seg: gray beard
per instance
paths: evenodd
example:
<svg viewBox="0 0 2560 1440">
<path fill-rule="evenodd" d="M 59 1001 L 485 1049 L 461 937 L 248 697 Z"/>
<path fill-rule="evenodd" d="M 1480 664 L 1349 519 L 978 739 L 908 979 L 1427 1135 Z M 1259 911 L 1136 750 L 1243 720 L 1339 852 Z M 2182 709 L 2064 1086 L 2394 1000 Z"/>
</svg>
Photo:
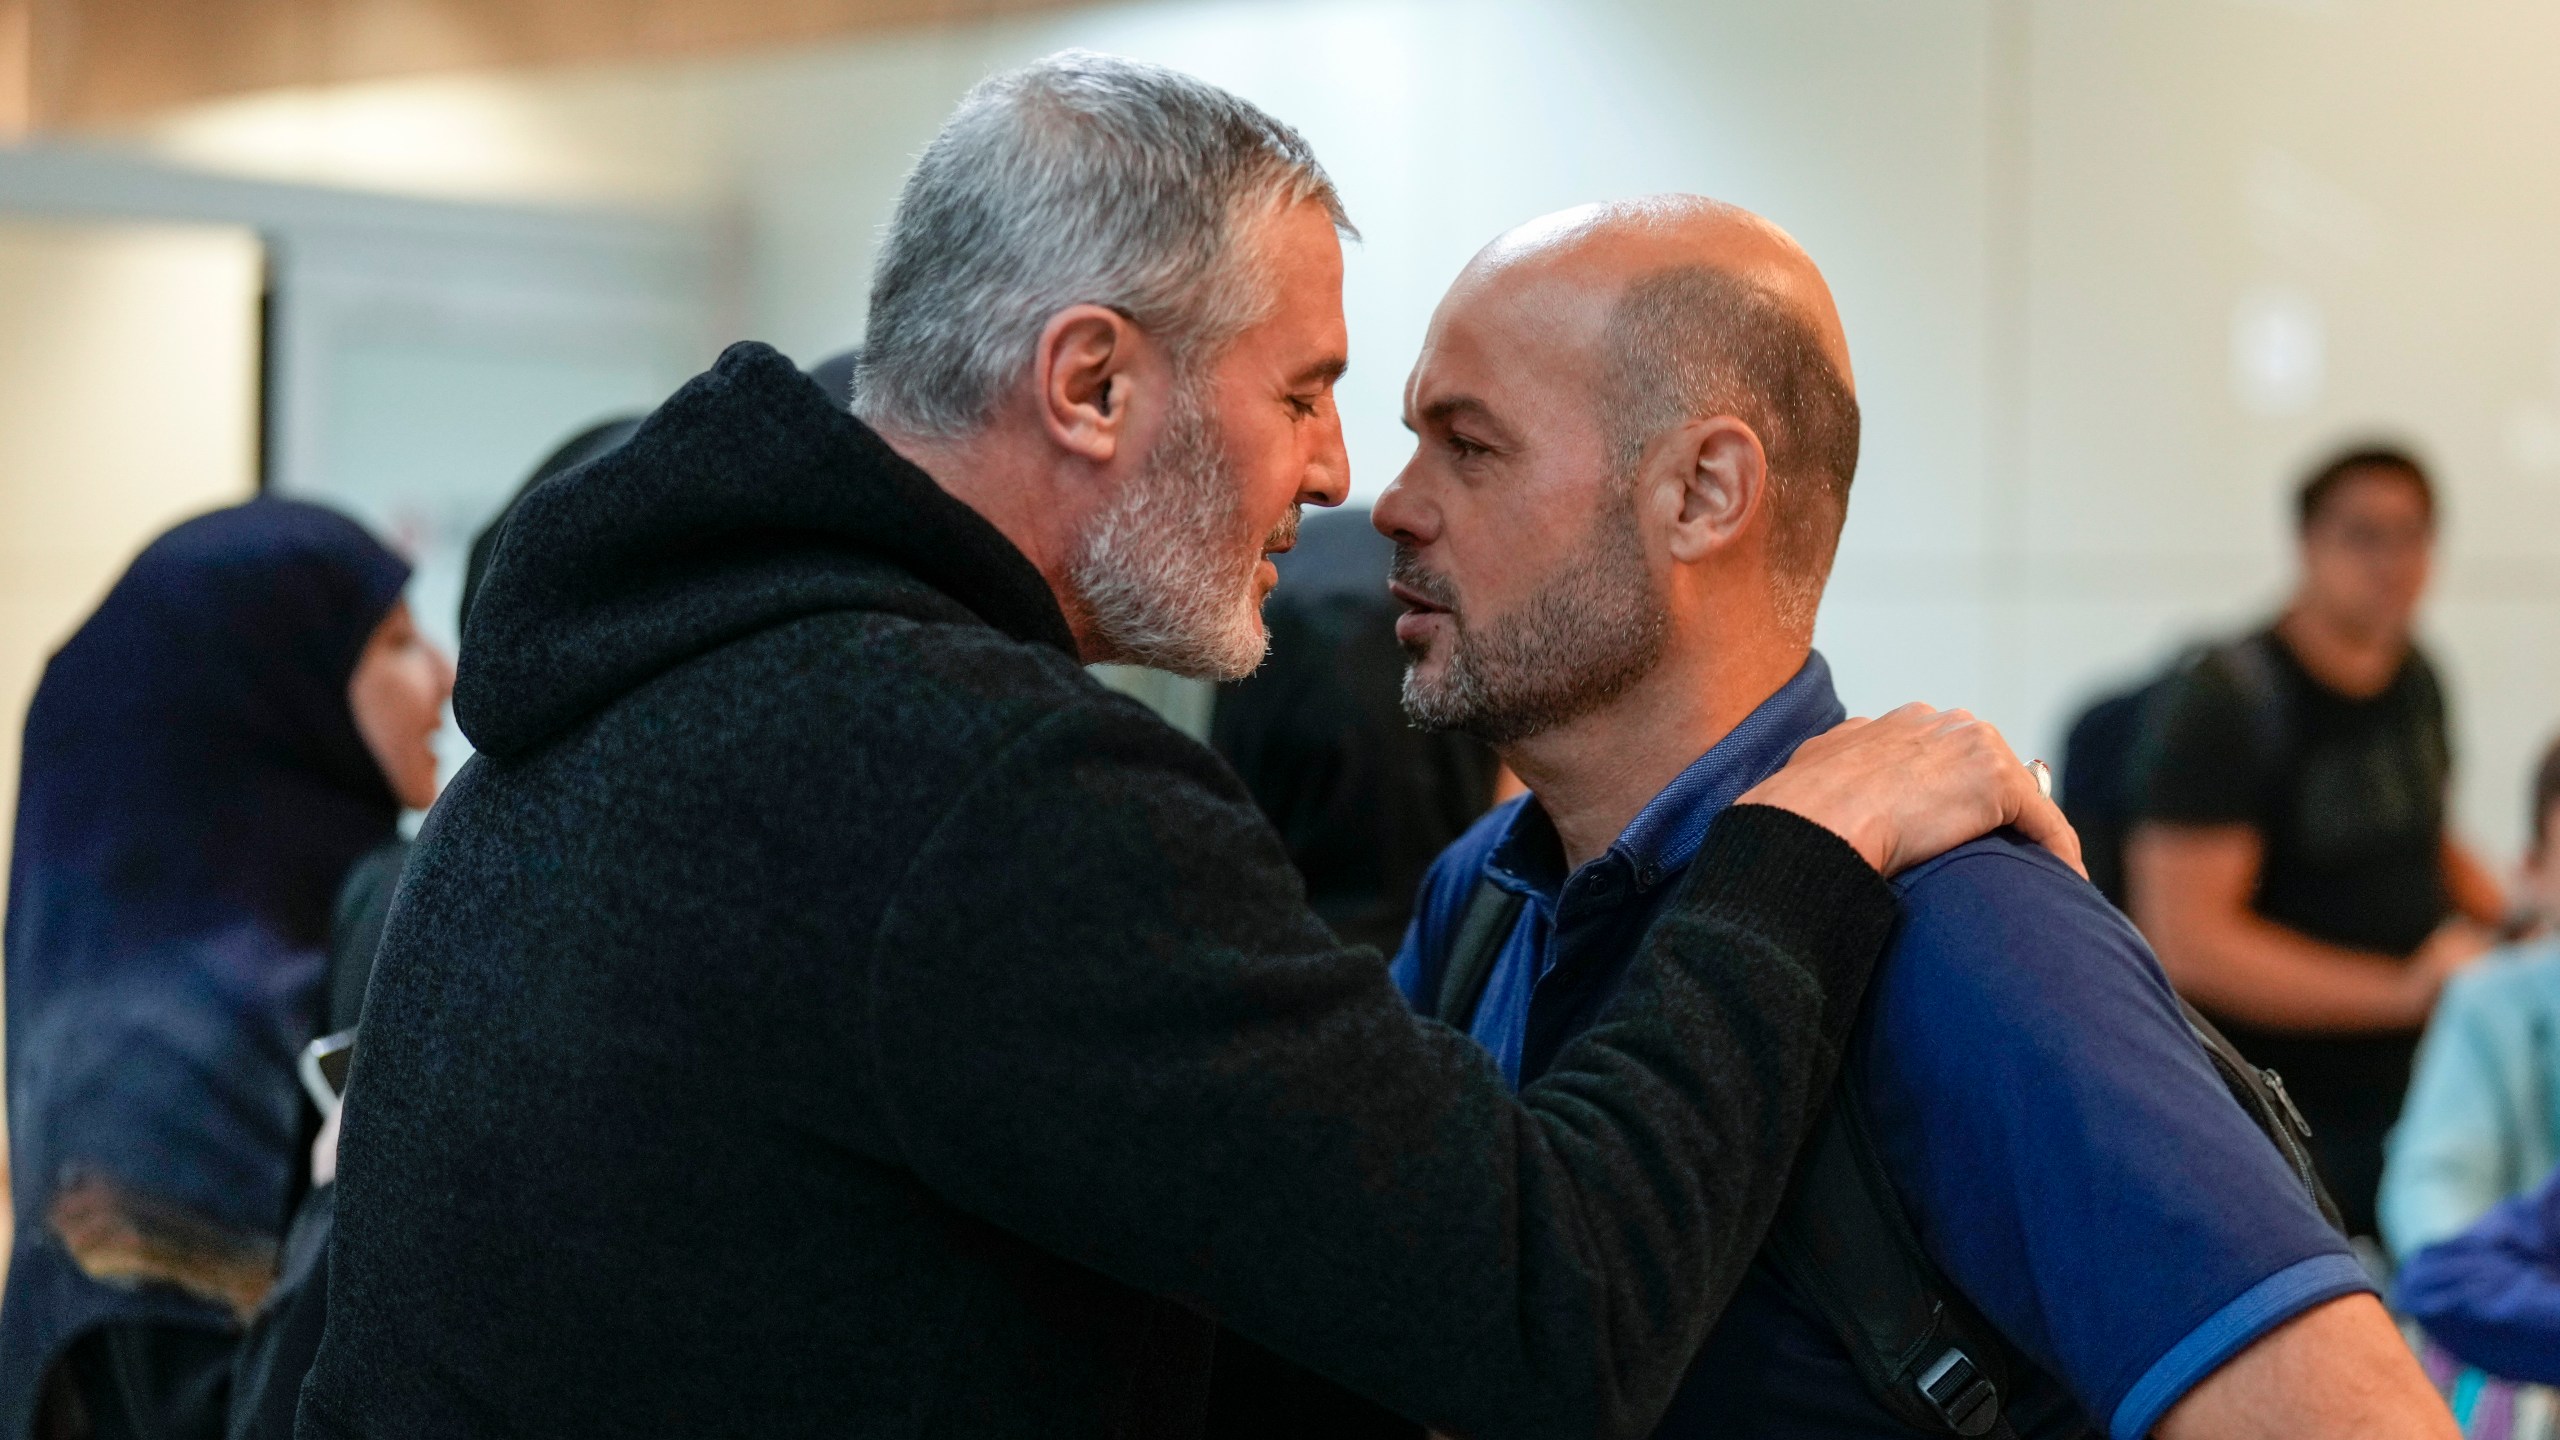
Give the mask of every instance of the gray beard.
<svg viewBox="0 0 2560 1440">
<path fill-rule="evenodd" d="M 1460 731 L 1497 747 L 1525 740 L 1581 717 L 1622 695 L 1653 671 L 1667 642 L 1664 603 L 1645 566 L 1631 501 L 1614 505 L 1598 518 L 1586 549 L 1558 566 L 1554 578 L 1511 619 L 1478 631 L 1453 608 L 1449 657 L 1439 676 L 1426 680 L 1418 666 L 1424 655 L 1411 646 L 1401 699 L 1408 718 L 1424 729 Z M 1435 600 L 1445 597 L 1410 550 L 1398 549 L 1396 575 Z"/>
<path fill-rule="evenodd" d="M 1164 427 L 1139 474 L 1088 524 L 1066 576 L 1107 659 L 1210 680 L 1239 680 L 1257 669 L 1269 648 L 1254 579 L 1262 548 L 1247 553 L 1241 482 L 1225 459 L 1221 434 L 1195 383 L 1178 388 Z M 1281 530 L 1294 534 L 1295 510 Z"/>
</svg>

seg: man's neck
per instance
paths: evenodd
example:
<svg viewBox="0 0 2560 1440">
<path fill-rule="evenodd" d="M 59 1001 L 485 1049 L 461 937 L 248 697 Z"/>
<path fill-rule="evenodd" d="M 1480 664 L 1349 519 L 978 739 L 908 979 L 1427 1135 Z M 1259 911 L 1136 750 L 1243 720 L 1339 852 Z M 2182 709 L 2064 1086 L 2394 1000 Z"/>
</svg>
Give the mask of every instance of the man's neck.
<svg viewBox="0 0 2560 1440">
<path fill-rule="evenodd" d="M 2275 630 L 2303 667 L 2321 685 L 2350 697 L 2367 698 L 2386 690 L 2407 659 L 2412 641 L 2405 631 L 2367 631 L 2297 602 L 2279 620 Z"/>
<path fill-rule="evenodd" d="M 998 430 L 960 440 L 940 440 L 880 427 L 876 432 L 897 453 L 989 523 L 1038 570 L 1063 614 L 1083 656 L 1094 659 L 1098 648 L 1089 608 L 1070 582 L 1072 519 L 1053 500 L 1053 487 L 1035 457 L 1007 444 Z"/>
<path fill-rule="evenodd" d="M 1810 651 L 1806 641 L 1785 641 L 1733 651 L 1670 657 L 1640 684 L 1599 710 L 1501 750 L 1501 757 L 1535 795 L 1561 840 L 1568 872 L 1604 852 L 1659 792 L 1799 672 Z"/>
</svg>

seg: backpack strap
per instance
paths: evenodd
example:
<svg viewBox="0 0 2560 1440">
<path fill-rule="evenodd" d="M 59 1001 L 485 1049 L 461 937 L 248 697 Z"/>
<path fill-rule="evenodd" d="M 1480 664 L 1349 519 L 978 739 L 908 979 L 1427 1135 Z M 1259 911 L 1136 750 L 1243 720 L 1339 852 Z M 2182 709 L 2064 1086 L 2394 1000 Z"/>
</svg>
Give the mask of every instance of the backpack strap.
<svg viewBox="0 0 2560 1440">
<path fill-rule="evenodd" d="M 1495 963 L 1523 908 L 1524 898 L 1480 877 L 1472 892 L 1451 945 L 1431 1016 L 1462 1031 L 1470 1028 Z"/>
<path fill-rule="evenodd" d="M 1903 1421 L 1932 1433 L 2014 1440 L 2005 1410 L 2017 1364 L 2014 1348 L 1969 1303 L 1921 1247 L 1902 1201 L 1884 1171 L 1856 1094 L 1844 1080 L 1801 1158 L 1765 1250 L 1776 1270 L 1818 1315 L 1848 1352 L 1870 1394 Z M 2310 1131 L 2275 1072 L 2252 1065 L 2207 1019 L 2181 999 L 2184 1021 L 2232 1097 L 2278 1152 L 2328 1222 L 2343 1235 L 2346 1228 L 2306 1149 Z"/>
<path fill-rule="evenodd" d="M 2271 631 L 2260 631 L 2219 647 L 2214 652 L 2237 687 L 2248 711 L 2252 755 L 2263 774 L 2270 774 L 2283 764 L 2293 736 L 2292 693 L 2274 648 L 2277 643 Z"/>
<path fill-rule="evenodd" d="M 1838 1087 L 1799 1161 L 1765 1250 L 1776 1271 L 1842 1342 L 1870 1395 L 1902 1421 L 1928 1433 L 2015 1440 L 2006 1413 L 2012 1351 L 2004 1338 L 1976 1313 L 1926 1255 L 1881 1165 L 1860 1106 L 1848 1086 Z"/>
</svg>

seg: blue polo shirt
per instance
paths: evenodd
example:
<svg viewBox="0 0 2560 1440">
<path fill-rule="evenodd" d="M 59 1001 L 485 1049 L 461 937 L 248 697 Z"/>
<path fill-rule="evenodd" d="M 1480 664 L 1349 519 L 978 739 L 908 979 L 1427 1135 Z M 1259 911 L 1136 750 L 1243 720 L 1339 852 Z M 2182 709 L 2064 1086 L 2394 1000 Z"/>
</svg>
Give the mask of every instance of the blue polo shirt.
<svg viewBox="0 0 2560 1440">
<path fill-rule="evenodd" d="M 2132 1440 L 2232 1354 L 2298 1312 L 2371 1285 L 2265 1138 L 2232 1100 L 2187 1028 L 2166 980 L 2141 937 L 2094 889 L 2041 849 L 2007 833 L 1970 843 L 1896 879 L 1904 914 L 1877 971 L 1844 1067 L 1873 1119 L 1880 1156 L 1931 1256 L 2030 1364 L 2012 1381 L 2011 1418 L 2024 1437 L 2092 1427 Z M 1436 996 L 1450 941 L 1480 876 L 1526 901 L 1491 973 L 1471 1030 L 1516 1086 L 1535 1083 L 1567 1040 L 1598 1017 L 1717 813 L 1844 715 L 1820 655 L 1653 799 L 1606 852 L 1567 874 L 1554 830 L 1531 798 L 1497 808 L 1447 850 L 1429 873 L 1393 976 L 1418 1008 Z M 1913 1434 L 1867 1396 L 1845 1352 L 1765 1265 L 1756 1265 L 1700 1352 L 1656 1435 L 1667 1437 L 1898 1437 Z"/>
</svg>

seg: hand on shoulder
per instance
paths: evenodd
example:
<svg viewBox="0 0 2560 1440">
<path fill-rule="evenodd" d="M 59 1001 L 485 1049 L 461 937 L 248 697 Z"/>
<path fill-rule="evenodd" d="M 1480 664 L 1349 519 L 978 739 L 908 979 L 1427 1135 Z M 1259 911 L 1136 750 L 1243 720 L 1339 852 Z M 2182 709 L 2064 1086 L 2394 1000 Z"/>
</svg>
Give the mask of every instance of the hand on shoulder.
<svg viewBox="0 0 2560 1440">
<path fill-rule="evenodd" d="M 1963 710 L 1942 711 L 1912 703 L 1877 719 L 1851 719 L 1803 745 L 1784 768 L 1740 797 L 1740 803 L 1764 804 L 1791 811 L 1840 835 L 1880 872 L 1888 877 L 2002 827 L 2014 827 L 2085 876 L 2077 835 L 1995 727 Z"/>
</svg>

